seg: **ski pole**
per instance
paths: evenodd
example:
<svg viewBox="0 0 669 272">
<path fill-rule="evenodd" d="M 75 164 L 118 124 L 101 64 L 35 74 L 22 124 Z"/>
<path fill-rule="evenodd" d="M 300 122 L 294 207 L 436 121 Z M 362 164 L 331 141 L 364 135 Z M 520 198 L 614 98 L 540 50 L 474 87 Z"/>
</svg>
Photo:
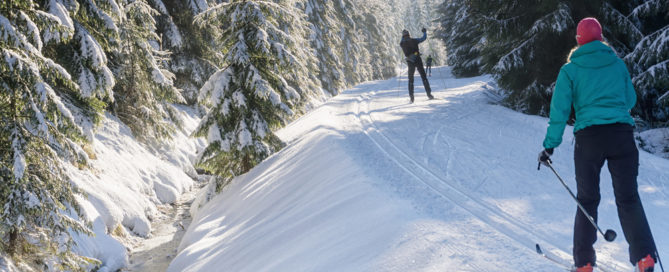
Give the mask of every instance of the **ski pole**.
<svg viewBox="0 0 669 272">
<path fill-rule="evenodd" d="M 577 204 L 582 213 L 585 215 L 592 224 L 604 237 L 606 241 L 610 242 L 614 241 L 617 235 L 615 231 L 609 229 L 604 233 L 593 219 L 581 204 L 573 193 L 568 186 L 559 175 L 553 167 L 550 159 L 547 159 L 546 164 L 553 172 Z"/>
<path fill-rule="evenodd" d="M 658 262 L 662 271 L 663 272 L 664 272 L 664 269 L 661 261 L 660 258 L 659 252 L 656 249 L 656 256 L 658 260 Z"/>
<path fill-rule="evenodd" d="M 401 87 L 401 79 L 402 73 L 400 70 L 400 73 L 398 77 L 398 82 L 397 97 L 401 96 L 400 95 Z"/>
</svg>

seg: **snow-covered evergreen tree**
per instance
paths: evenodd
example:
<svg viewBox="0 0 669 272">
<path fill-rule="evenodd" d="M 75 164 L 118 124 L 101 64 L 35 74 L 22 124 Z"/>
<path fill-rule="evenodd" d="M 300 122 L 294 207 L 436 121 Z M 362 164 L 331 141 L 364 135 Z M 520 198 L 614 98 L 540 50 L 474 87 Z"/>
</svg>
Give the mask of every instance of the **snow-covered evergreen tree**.
<svg viewBox="0 0 669 272">
<path fill-rule="evenodd" d="M 340 24 L 339 29 L 334 30 L 339 39 L 343 41 L 341 49 L 341 62 L 343 65 L 345 80 L 350 84 L 354 84 L 371 78 L 369 68 L 366 69 L 361 67 L 366 65 L 363 60 L 368 56 L 368 51 L 363 48 L 363 43 L 368 42 L 363 40 L 358 30 L 354 15 L 360 12 L 359 6 L 350 0 L 343 0 L 339 1 L 333 1 L 335 11 L 335 15 Z"/>
<path fill-rule="evenodd" d="M 574 39 L 576 22 L 586 17 L 596 17 L 602 24 L 605 41 L 611 45 L 620 57 L 624 57 L 630 69 L 639 97 L 634 113 L 651 122 L 664 122 L 669 119 L 668 111 L 664 101 L 667 88 L 666 74 L 667 70 L 667 13 L 669 2 L 660 0 L 604 1 L 563 1 L 557 0 L 543 1 L 538 6 L 534 1 L 514 0 L 485 1 L 481 0 L 448 0 L 439 9 L 441 16 L 439 33 L 447 44 L 449 61 L 457 75 L 471 75 L 488 72 L 493 74 L 502 88 L 509 92 L 505 102 L 512 108 L 531 113 L 547 114 L 549 100 L 559 67 L 566 61 L 566 57 L 572 47 L 576 46 Z"/>
<path fill-rule="evenodd" d="M 397 52 L 392 48 L 399 48 L 396 38 L 401 31 L 397 31 L 386 18 L 390 18 L 393 16 L 388 13 L 389 7 L 387 1 L 366 1 L 358 4 L 360 13 L 355 14 L 354 17 L 360 32 L 360 36 L 364 42 L 363 49 L 370 53 L 363 55 L 369 59 L 364 60 L 364 64 L 357 69 L 367 70 L 371 73 L 365 76 L 365 80 L 384 78 L 388 78 L 395 75 L 395 70 L 396 64 L 399 60 Z"/>
<path fill-rule="evenodd" d="M 134 0 L 123 7 L 124 15 L 123 19 L 119 25 L 119 30 L 121 41 L 119 50 L 115 52 L 114 61 L 117 66 L 117 83 L 115 87 L 115 97 L 114 110 L 121 120 L 132 129 L 135 136 L 146 141 L 156 142 L 163 138 L 169 138 L 177 122 L 175 111 L 170 103 L 181 103 L 186 102 L 179 92 L 173 85 L 173 74 L 161 66 L 170 54 L 160 49 L 160 39 L 156 33 L 155 21 L 153 17 L 159 13 L 144 1 L 146 0 Z"/>
<path fill-rule="evenodd" d="M 559 1 L 545 1 L 540 5 L 536 5 L 536 1 L 477 1 L 467 1 L 468 11 L 477 17 L 477 22 L 483 26 L 484 44 L 480 51 L 483 71 L 492 73 L 501 87 L 509 92 L 506 101 L 507 105 L 520 111 L 537 114 L 547 114 L 554 76 L 565 61 L 565 55 L 573 45 L 573 36 L 570 31 L 575 24 L 571 16 L 571 10 L 568 5 Z"/>
<path fill-rule="evenodd" d="M 291 7 L 287 10 L 292 13 L 277 21 L 279 28 L 291 38 L 283 44 L 289 47 L 287 51 L 293 53 L 294 57 L 288 59 L 292 62 L 285 65 L 292 71 L 282 76 L 289 86 L 295 89 L 301 98 L 299 102 L 293 110 L 297 116 L 304 114 L 307 110 L 311 109 L 316 105 L 322 103 L 326 94 L 325 94 L 317 74 L 318 66 L 317 64 L 318 60 L 309 40 L 311 33 L 310 25 L 300 7 L 304 0 L 274 0 L 272 1 L 282 6 Z"/>
<path fill-rule="evenodd" d="M 433 57 L 433 65 L 446 65 L 446 48 L 443 41 L 439 36 L 438 30 L 439 26 L 438 10 L 440 6 L 436 3 L 440 1 L 428 0 L 422 0 L 422 3 L 418 3 L 421 8 L 421 13 L 420 28 L 425 27 L 428 32 L 428 39 L 423 43 L 421 52 L 425 60 L 429 56 Z"/>
<path fill-rule="evenodd" d="M 207 9 L 209 6 L 206 0 L 191 0 L 187 1 L 177 0 L 150 0 L 149 4 L 161 13 L 156 18 L 158 31 L 162 36 L 162 49 L 171 51 L 168 69 L 175 75 L 173 82 L 175 87 L 182 90 L 182 95 L 190 106 L 197 103 L 198 92 L 205 82 L 222 64 L 222 54 L 214 50 L 215 42 L 208 31 L 197 26 L 194 22 L 195 16 Z"/>
<path fill-rule="evenodd" d="M 485 39 L 483 35 L 483 30 L 479 27 L 470 27 L 478 24 L 478 18 L 472 14 L 464 1 L 456 0 L 446 1 L 440 5 L 437 11 L 442 16 L 438 19 L 440 24 L 435 34 L 444 41 L 446 47 L 447 57 L 447 64 L 453 67 L 452 70 L 455 76 L 471 76 L 480 74 L 482 71 L 482 64 L 481 51 L 485 45 Z"/>
<path fill-rule="evenodd" d="M 301 57 L 310 54 L 305 48 L 301 48 L 291 33 L 301 34 L 300 27 L 306 26 L 306 20 L 289 4 L 279 4 L 267 1 L 234 0 L 213 7 L 197 16 L 197 22 L 202 25 L 226 26 L 218 33 L 227 66 L 212 75 L 201 89 L 199 100 L 209 110 L 194 134 L 207 137 L 209 144 L 199 159 L 200 166 L 216 174 L 221 178 L 217 184 L 219 188 L 231 178 L 245 172 L 282 147 L 282 143 L 273 131 L 286 123 L 294 114 L 295 109 L 308 100 L 310 93 L 300 93 L 303 89 L 297 89 L 288 82 L 291 73 L 308 73 L 306 66 Z"/>
<path fill-rule="evenodd" d="M 669 126 L 669 76 L 669 31 L 669 2 L 660 0 L 647 0 L 634 7 L 628 16 L 638 27 L 639 32 L 642 37 L 633 49 L 624 59 L 631 69 L 632 79 L 638 94 L 638 106 L 634 111 L 654 126 Z"/>
<path fill-rule="evenodd" d="M 303 5 L 303 9 L 311 25 L 311 47 L 315 49 L 318 60 L 318 77 L 323 88 L 331 94 L 337 94 L 343 90 L 347 85 L 344 77 L 343 64 L 340 57 L 340 49 L 344 42 L 341 38 L 335 31 L 342 27 L 340 22 L 335 16 L 334 1 L 306 0 Z"/>
<path fill-rule="evenodd" d="M 75 32 L 70 22 L 62 22 L 63 18 L 40 9 L 35 2 L 28 0 L 11 0 L 0 3 L 0 116 L 0 201 L 0 250 L 10 254 L 15 261 L 40 271 L 75 271 L 91 269 L 97 262 L 77 255 L 69 251 L 72 244 L 71 232 L 90 233 L 84 221 L 72 218 L 79 216 L 79 208 L 75 196 L 79 192 L 65 173 L 63 163 L 72 163 L 84 168 L 88 162 L 88 156 L 81 146 L 86 140 L 84 129 L 79 125 L 85 120 L 91 122 L 96 116 L 99 109 L 95 108 L 94 98 L 86 99 L 74 78 L 61 66 L 43 55 L 42 49 L 54 43 L 61 43 L 73 38 Z"/>
<path fill-rule="evenodd" d="M 46 6 L 49 12 L 58 17 L 64 26 L 74 31 L 74 36 L 68 43 L 61 43 L 45 48 L 45 55 L 51 57 L 55 62 L 59 63 L 72 74 L 80 88 L 83 97 L 95 97 L 109 102 L 113 101 L 113 93 L 112 89 L 115 83 L 115 79 L 108 62 L 107 53 L 112 51 L 114 43 L 118 42 L 118 29 L 115 22 L 121 18 L 120 8 L 115 1 L 109 1 L 100 5 L 95 1 L 48 0 Z"/>
</svg>

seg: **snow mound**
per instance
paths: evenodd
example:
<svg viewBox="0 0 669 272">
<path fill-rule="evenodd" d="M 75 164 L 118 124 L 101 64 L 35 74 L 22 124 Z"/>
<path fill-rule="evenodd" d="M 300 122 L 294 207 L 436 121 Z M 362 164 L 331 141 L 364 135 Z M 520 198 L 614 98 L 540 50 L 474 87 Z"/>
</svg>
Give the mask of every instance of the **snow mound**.
<svg viewBox="0 0 669 272">
<path fill-rule="evenodd" d="M 195 182 L 192 178 L 196 176 L 191 160 L 204 144 L 203 139 L 192 139 L 188 137 L 189 133 L 198 123 L 198 117 L 186 108 L 179 108 L 185 123 L 184 129 L 176 133 L 171 143 L 156 148 L 143 145 L 136 141 L 128 127 L 123 124 L 113 115 L 108 113 L 95 133 L 90 147 L 92 151 L 90 169 L 78 169 L 72 165 L 68 166 L 68 173 L 76 185 L 85 193 L 86 197 L 80 197 L 83 215 L 92 222 L 94 236 L 75 235 L 76 246 L 73 251 L 86 256 L 101 260 L 103 266 L 97 271 L 115 271 L 128 266 L 128 256 L 127 249 L 132 248 L 138 241 L 151 235 L 151 222 L 158 212 L 157 206 L 176 202 L 178 196 L 192 188 Z"/>
</svg>

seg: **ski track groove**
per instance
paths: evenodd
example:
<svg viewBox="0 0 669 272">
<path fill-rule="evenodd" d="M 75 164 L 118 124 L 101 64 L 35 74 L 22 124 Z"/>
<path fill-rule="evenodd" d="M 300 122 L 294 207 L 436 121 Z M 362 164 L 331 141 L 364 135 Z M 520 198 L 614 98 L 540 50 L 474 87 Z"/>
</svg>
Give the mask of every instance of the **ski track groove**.
<svg viewBox="0 0 669 272">
<path fill-rule="evenodd" d="M 669 196 L 665 193 L 666 189 L 664 185 L 664 183 L 662 186 L 658 186 L 651 180 L 653 179 L 645 179 L 646 182 L 651 185 L 657 188 L 661 188 L 662 189 L 658 191 L 664 196 L 665 199 L 669 199 Z M 665 174 L 662 174 L 660 180 L 666 179 L 667 178 Z M 658 168 L 655 163 L 651 163 L 652 167 L 656 169 Z"/>
<path fill-rule="evenodd" d="M 357 105 L 357 111 L 355 115 L 357 117 L 358 121 L 361 126 L 364 133 L 379 149 L 382 153 L 386 155 L 391 161 L 395 162 L 398 166 L 404 170 L 411 176 L 415 178 L 420 180 L 421 178 L 411 171 L 405 168 L 405 165 L 396 160 L 397 159 L 390 154 L 370 135 L 368 130 L 369 126 L 366 127 L 362 119 L 361 115 L 362 111 L 360 110 L 362 103 L 368 101 L 369 96 L 360 95 L 365 101 L 358 100 Z M 456 254 L 467 255 L 463 251 L 456 247 L 452 246 L 447 243 L 441 243 L 441 245 L 447 247 L 452 254 Z M 464 264 L 475 271 L 485 271 L 474 264 L 469 263 Z M 365 112 L 367 118 L 370 118 L 368 114 L 368 107 Z M 364 104 L 368 106 L 368 102 Z"/>
<path fill-rule="evenodd" d="M 357 100 L 357 111 L 356 116 L 364 133 L 382 152 L 402 169 L 442 197 L 462 208 L 498 232 L 507 236 L 517 243 L 535 252 L 535 245 L 538 243 L 544 246 L 548 245 L 562 254 L 560 255 L 572 256 L 564 250 L 554 245 L 556 243 L 531 230 L 525 225 L 517 222 L 508 214 L 476 199 L 453 184 L 422 165 L 400 148 L 379 129 L 374 122 L 369 112 L 369 105 L 372 97 L 376 92 L 361 94 Z M 610 265 L 598 264 L 599 269 L 603 272 L 616 271 L 613 267 L 618 267 L 614 264 Z M 466 114 L 457 116 L 453 121 L 457 121 L 476 114 L 473 109 Z M 361 104 L 365 104 L 364 113 L 361 109 Z M 394 157 L 392 153 L 399 155 Z M 483 271 L 479 267 L 477 271 Z M 399 161 L 404 160 L 406 164 Z"/>
</svg>

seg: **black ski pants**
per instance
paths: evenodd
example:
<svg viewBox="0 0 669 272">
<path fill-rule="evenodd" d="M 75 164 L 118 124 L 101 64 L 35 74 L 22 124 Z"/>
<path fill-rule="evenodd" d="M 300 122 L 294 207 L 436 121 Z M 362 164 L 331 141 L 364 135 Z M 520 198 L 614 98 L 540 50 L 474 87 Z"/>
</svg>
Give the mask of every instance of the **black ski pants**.
<svg viewBox="0 0 669 272">
<path fill-rule="evenodd" d="M 581 130 L 576 133 L 576 144 L 574 154 L 577 189 L 577 199 L 597 223 L 597 208 L 600 202 L 600 172 L 606 160 L 611 175 L 618 214 L 625 238 L 629 245 L 629 252 L 630 262 L 634 264 L 644 257 L 649 254 L 655 258 L 656 249 L 643 207 L 638 192 L 637 180 L 639 160 L 639 154 L 633 136 L 633 127 L 628 124 L 617 123 L 605 125 L 594 125 Z M 581 211 L 577 209 L 574 226 L 573 247 L 574 264 L 579 267 L 590 263 L 595 266 L 596 260 L 595 252 L 593 245 L 597 238 L 597 230 Z"/>
<path fill-rule="evenodd" d="M 414 75 L 416 68 L 420 75 L 426 92 L 428 97 L 432 97 L 431 93 L 431 89 L 424 68 L 423 63 L 420 57 L 417 57 L 415 62 L 411 62 L 407 61 L 408 69 L 408 86 L 410 98 L 414 98 Z"/>
</svg>

